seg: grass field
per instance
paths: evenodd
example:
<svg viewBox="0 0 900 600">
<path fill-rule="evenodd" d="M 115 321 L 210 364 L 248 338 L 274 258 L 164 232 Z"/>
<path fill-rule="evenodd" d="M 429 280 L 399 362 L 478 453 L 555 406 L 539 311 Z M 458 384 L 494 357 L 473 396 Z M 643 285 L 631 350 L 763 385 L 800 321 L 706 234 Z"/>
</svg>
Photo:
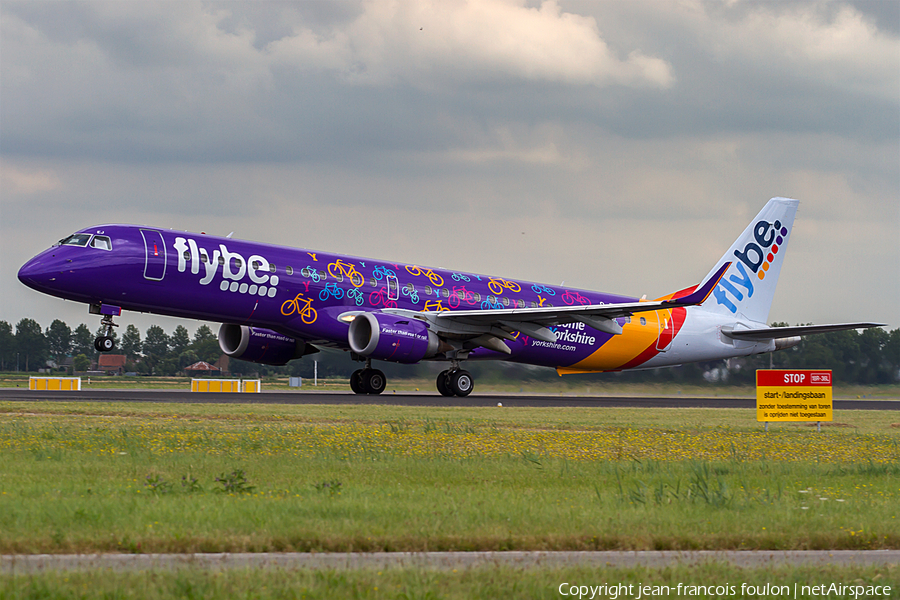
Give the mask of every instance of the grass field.
<svg viewBox="0 0 900 600">
<path fill-rule="evenodd" d="M 169 572 L 116 573 L 107 571 L 60 573 L 0 578 L 0 592 L 5 599 L 58 598 L 138 598 L 157 599 L 182 598 L 251 598 L 263 600 L 291 598 L 337 598 L 458 599 L 579 598 L 571 592 L 573 586 L 610 586 L 615 592 L 597 594 L 593 598 L 651 598 L 680 596 L 698 598 L 773 598 L 773 593 L 752 593 L 786 585 L 792 599 L 795 583 L 801 599 L 814 596 L 802 593 L 802 586 L 840 584 L 884 592 L 884 586 L 891 586 L 887 595 L 857 595 L 861 597 L 895 597 L 900 577 L 900 567 L 768 567 L 764 569 L 743 569 L 717 563 L 706 564 L 665 568 L 549 568 L 520 569 L 505 567 L 474 568 L 452 571 L 406 569 L 323 571 L 276 569 L 269 570 L 247 569 L 216 571 L 186 569 Z M 677 595 L 679 585 L 713 587 L 726 594 L 689 593 L 685 587 Z M 644 586 L 671 586 L 667 593 L 655 594 Z M 570 595 L 561 596 L 560 588 Z"/>
<path fill-rule="evenodd" d="M 100 403 L 0 402 L 0 553 L 445 550 L 572 549 L 900 549 L 900 431 L 889 412 L 839 411 L 834 424 L 821 430 L 782 424 L 763 432 L 752 410 L 700 409 L 598 409 L 427 408 L 370 406 L 203 405 Z M 401 569 L 379 575 L 363 570 L 345 573 L 215 574 L 191 570 L 166 579 L 137 573 L 116 575 L 122 588 L 137 586 L 149 597 L 188 595 L 177 584 L 216 597 L 220 588 L 253 589 L 268 581 L 264 597 L 284 597 L 283 588 L 323 597 L 335 586 L 348 591 L 330 597 L 498 597 L 485 591 L 515 582 L 524 597 L 559 597 L 547 583 L 564 576 L 592 582 L 630 577 L 661 583 L 702 573 L 699 566 L 685 572 L 674 569 L 565 572 L 548 568 L 507 576 L 489 569 L 421 574 Z M 83 587 L 102 598 L 98 573 L 0 578 L 10 597 L 61 596 Z M 898 569 L 835 568 L 834 573 L 795 567 L 784 571 L 785 581 L 808 581 L 815 576 L 900 582 Z M 765 571 L 741 571 L 740 581 L 765 580 Z M 720 565 L 714 571 L 719 580 L 739 577 Z"/>
</svg>

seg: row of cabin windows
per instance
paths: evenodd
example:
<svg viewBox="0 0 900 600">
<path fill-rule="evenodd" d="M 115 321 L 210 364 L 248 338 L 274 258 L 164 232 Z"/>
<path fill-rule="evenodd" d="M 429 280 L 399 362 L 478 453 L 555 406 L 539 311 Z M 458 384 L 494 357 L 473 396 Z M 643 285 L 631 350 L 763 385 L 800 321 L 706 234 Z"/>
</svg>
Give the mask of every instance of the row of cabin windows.
<svg viewBox="0 0 900 600">
<path fill-rule="evenodd" d="M 240 269 L 244 262 L 239 258 L 232 258 L 231 267 L 235 269 Z M 200 250 L 200 258 L 201 262 L 210 263 L 212 262 L 206 252 Z M 251 267 L 253 270 L 258 271 L 262 268 L 262 263 L 259 261 L 251 261 Z M 190 251 L 183 251 L 183 258 L 187 263 L 192 259 Z M 276 265 L 273 263 L 269 263 L 268 270 L 272 273 L 276 273 Z M 218 256 L 218 266 L 225 266 L 225 258 L 222 256 Z M 293 268 L 288 265 L 285 269 L 287 275 L 293 275 Z"/>
<path fill-rule="evenodd" d="M 440 288 L 436 289 L 429 285 L 418 288 L 427 296 L 440 296 L 447 300 L 454 293 L 460 301 L 465 301 L 467 294 L 471 294 L 472 302 L 466 303 L 473 305 L 481 304 L 483 298 L 479 292 L 469 292 L 461 290 L 452 291 L 446 288 Z M 486 299 L 491 306 L 501 305 L 505 308 L 526 308 L 525 300 L 488 295 Z M 305 266 L 299 273 L 303 276 L 309 278 L 315 276 L 321 281 L 330 278 L 327 270 L 319 271 Z M 396 295 L 397 285 L 398 285 L 396 277 L 386 276 L 389 292 L 392 297 Z M 411 282 L 404 285 L 404 294 L 410 296 L 418 289 Z M 242 261 L 237 258 L 232 258 L 232 268 L 241 269 Z M 258 271 L 262 266 L 261 261 L 254 261 L 250 264 L 254 270 Z M 369 284 L 373 287 L 378 287 L 379 281 L 374 277 L 370 277 Z M 293 275 L 294 271 L 291 266 L 285 266 L 286 275 Z M 210 262 L 207 254 L 201 251 L 201 261 Z M 276 273 L 276 267 L 275 263 L 269 263 L 269 272 Z M 339 272 L 335 278 L 337 282 L 342 282 L 344 278 L 343 273 Z M 190 262 L 191 256 L 189 251 L 184 251 L 184 259 Z M 531 308 L 538 308 L 539 304 L 535 300 L 529 303 Z M 218 260 L 220 266 L 224 266 L 225 258 L 219 255 Z M 646 317 L 640 317 L 640 324 L 646 327 Z M 552 303 L 545 302 L 542 307 L 554 307 Z M 631 317 L 625 317 L 625 324 L 631 323 Z M 67 243 L 64 239 L 63 243 Z"/>
</svg>

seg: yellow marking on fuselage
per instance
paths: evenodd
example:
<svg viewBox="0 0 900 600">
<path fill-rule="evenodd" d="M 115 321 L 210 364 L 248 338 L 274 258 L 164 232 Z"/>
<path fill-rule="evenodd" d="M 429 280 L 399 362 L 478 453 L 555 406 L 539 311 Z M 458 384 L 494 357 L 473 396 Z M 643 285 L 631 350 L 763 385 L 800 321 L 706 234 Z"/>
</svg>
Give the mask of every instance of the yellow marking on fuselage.
<svg viewBox="0 0 900 600">
<path fill-rule="evenodd" d="M 660 332 L 660 313 L 668 313 L 670 311 L 649 311 L 634 314 L 631 318 L 631 323 L 624 324 L 622 334 L 614 336 L 593 353 L 582 361 L 570 366 L 557 368 L 559 375 L 590 372 L 601 372 L 619 369 L 651 346 L 655 346 Z M 642 316 L 646 321 L 646 325 L 641 324 Z M 672 318 L 665 314 L 662 318 Z"/>
</svg>

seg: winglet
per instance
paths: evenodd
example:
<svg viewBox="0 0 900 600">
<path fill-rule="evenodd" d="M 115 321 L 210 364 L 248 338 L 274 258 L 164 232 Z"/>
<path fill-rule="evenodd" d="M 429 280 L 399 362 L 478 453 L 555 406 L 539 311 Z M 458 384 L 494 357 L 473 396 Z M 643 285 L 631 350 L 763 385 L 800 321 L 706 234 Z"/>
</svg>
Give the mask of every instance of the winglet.
<svg viewBox="0 0 900 600">
<path fill-rule="evenodd" d="M 710 295 L 732 263 L 726 262 L 701 286 L 689 295 L 668 301 L 666 303 L 684 306 L 702 304 Z"/>
</svg>

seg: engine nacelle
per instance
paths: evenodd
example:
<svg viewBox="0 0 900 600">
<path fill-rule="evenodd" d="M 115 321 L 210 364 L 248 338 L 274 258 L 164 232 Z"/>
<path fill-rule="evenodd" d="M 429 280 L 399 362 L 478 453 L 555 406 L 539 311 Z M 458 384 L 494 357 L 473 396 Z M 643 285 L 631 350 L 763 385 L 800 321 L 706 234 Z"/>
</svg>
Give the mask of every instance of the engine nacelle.
<svg viewBox="0 0 900 600">
<path fill-rule="evenodd" d="M 775 339 L 774 342 L 776 351 L 782 350 L 793 347 L 801 343 L 802 340 L 800 336 L 793 336 L 791 337 Z"/>
<path fill-rule="evenodd" d="M 408 318 L 386 313 L 373 313 L 367 312 L 358 314 L 350 324 L 348 335 L 350 348 L 357 354 L 370 358 L 401 363 L 415 363 L 436 354 L 441 343 L 436 335 L 428 329 L 423 322 Z"/>
<path fill-rule="evenodd" d="M 223 353 L 230 357 L 251 362 L 277 366 L 285 365 L 290 360 L 302 357 L 306 352 L 306 345 L 304 341 L 292 338 L 267 329 L 229 324 L 222 324 L 219 330 L 218 337 L 219 344 Z"/>
</svg>

